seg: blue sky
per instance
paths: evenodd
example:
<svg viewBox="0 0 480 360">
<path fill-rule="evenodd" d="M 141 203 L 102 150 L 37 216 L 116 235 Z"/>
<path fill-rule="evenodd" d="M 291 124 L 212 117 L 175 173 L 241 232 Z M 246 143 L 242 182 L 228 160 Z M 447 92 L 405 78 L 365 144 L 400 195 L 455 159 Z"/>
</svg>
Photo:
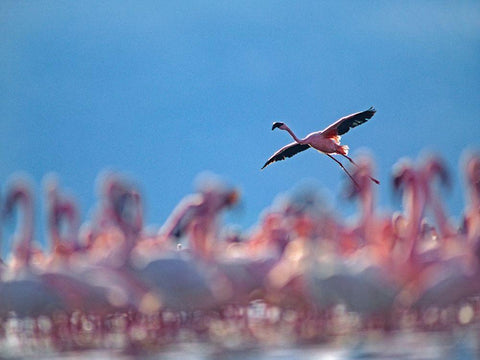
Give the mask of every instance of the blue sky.
<svg viewBox="0 0 480 360">
<path fill-rule="evenodd" d="M 36 184 L 38 223 L 43 222 L 41 180 L 48 172 L 58 172 L 62 185 L 78 197 L 84 219 L 95 202 L 95 178 L 106 167 L 127 173 L 139 184 L 146 197 L 147 223 L 160 225 L 183 196 L 193 191 L 196 175 L 208 169 L 242 190 L 244 209 L 228 218 L 245 229 L 255 224 L 262 210 L 279 194 L 306 182 L 315 182 L 340 214 L 350 215 L 356 208 L 340 198 L 346 175 L 328 158 L 312 150 L 259 171 L 266 159 L 280 147 L 291 141 L 287 133 L 270 130 L 272 121 L 285 121 L 300 137 L 324 127 L 341 116 L 375 106 L 378 112 L 372 120 L 346 134 L 341 141 L 350 146 L 352 155 L 365 148 L 376 158 L 381 208 L 394 210 L 401 206 L 391 195 L 390 177 L 393 164 L 402 157 L 416 158 L 424 149 L 440 153 L 446 160 L 454 178 L 454 188 L 445 194 L 450 213 L 458 218 L 463 205 L 459 160 L 464 149 L 480 149 L 480 3 L 476 1 L 324 1 L 188 1 L 182 2 L 92 1 L 72 2 L 50 1 L 0 1 L 0 180 L 3 187 L 11 174 L 20 171 L 28 173 Z M 37 237 L 44 242 L 41 231 Z"/>
</svg>

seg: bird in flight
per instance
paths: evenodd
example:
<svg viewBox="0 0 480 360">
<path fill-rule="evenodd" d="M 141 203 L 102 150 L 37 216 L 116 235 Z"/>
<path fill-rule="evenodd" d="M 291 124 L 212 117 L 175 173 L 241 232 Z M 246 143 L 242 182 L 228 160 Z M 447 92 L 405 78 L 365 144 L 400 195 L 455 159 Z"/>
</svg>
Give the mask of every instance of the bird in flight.
<svg viewBox="0 0 480 360">
<path fill-rule="evenodd" d="M 281 122 L 275 122 L 272 126 L 272 131 L 276 128 L 287 131 L 292 136 L 295 141 L 281 148 L 270 157 L 263 166 L 262 169 L 274 162 L 288 158 L 311 147 L 325 154 L 338 163 L 356 185 L 356 181 L 339 160 L 332 156 L 332 154 L 337 154 L 342 156 L 349 160 L 352 164 L 357 165 L 348 155 L 349 147 L 346 145 L 340 145 L 341 136 L 349 131 L 350 129 L 362 124 L 372 118 L 376 111 L 372 106 L 368 110 L 351 114 L 341 118 L 323 130 L 311 133 L 302 139 L 299 139 L 287 125 Z M 379 181 L 372 177 L 370 179 L 379 185 Z"/>
</svg>

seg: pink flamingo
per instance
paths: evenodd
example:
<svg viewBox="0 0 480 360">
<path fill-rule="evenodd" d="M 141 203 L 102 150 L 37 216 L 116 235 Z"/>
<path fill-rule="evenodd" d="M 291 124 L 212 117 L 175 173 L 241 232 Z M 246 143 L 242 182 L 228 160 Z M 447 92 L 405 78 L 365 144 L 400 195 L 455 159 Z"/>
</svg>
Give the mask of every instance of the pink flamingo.
<svg viewBox="0 0 480 360">
<path fill-rule="evenodd" d="M 158 257 L 151 259 L 145 259 L 147 263 L 137 268 L 141 278 L 157 289 L 162 303 L 165 307 L 177 310 L 198 308 L 202 309 L 211 308 L 217 306 L 217 296 L 223 299 L 229 295 L 225 293 L 225 280 L 214 274 L 213 270 L 215 257 L 213 243 L 217 240 L 218 220 L 220 214 L 225 210 L 233 206 L 238 201 L 238 192 L 225 186 L 220 182 L 210 178 L 208 183 L 201 184 L 198 192 L 183 199 L 174 210 L 159 233 L 164 240 L 187 235 L 189 240 L 189 249 L 180 251 L 168 251 Z M 215 287 L 214 277 L 217 281 L 217 289 Z"/>
<path fill-rule="evenodd" d="M 90 313 L 103 314 L 114 310 L 108 298 L 108 289 L 92 285 L 85 281 L 78 273 L 78 267 L 87 266 L 85 258 L 80 255 L 77 245 L 78 229 L 78 212 L 76 204 L 72 198 L 60 193 L 57 178 L 50 177 L 45 182 L 45 188 L 48 204 L 47 208 L 48 230 L 50 237 L 52 252 L 47 258 L 39 277 L 46 285 L 61 296 L 70 311 L 77 310 Z M 61 228 L 65 220 L 67 229 Z"/>
<path fill-rule="evenodd" d="M 404 189 L 403 195 L 405 212 L 406 226 L 403 242 L 396 242 L 396 250 L 399 251 L 398 256 L 404 261 L 414 258 L 416 259 L 416 247 L 420 232 L 426 201 L 424 192 L 422 192 L 420 175 L 409 161 L 402 161 L 395 166 L 394 173 L 394 189 L 398 191 L 403 185 Z"/>
<path fill-rule="evenodd" d="M 425 160 L 421 171 L 423 190 L 425 195 L 427 204 L 431 204 L 436 221 L 438 227 L 442 238 L 446 238 L 455 237 L 455 231 L 448 218 L 439 199 L 438 195 L 434 193 L 432 184 L 435 178 L 438 177 L 442 184 L 449 185 L 449 177 L 445 165 L 441 159 L 435 156 L 431 156 Z"/>
<path fill-rule="evenodd" d="M 465 233 L 467 234 L 469 241 L 476 241 L 480 236 L 480 155 L 476 154 L 470 154 L 466 160 L 465 169 L 465 178 L 468 189 L 466 196 L 467 200 L 463 224 L 462 226 Z"/>
<path fill-rule="evenodd" d="M 283 216 L 280 212 L 273 210 L 268 210 L 262 217 L 260 224 L 253 230 L 246 245 L 248 253 L 261 257 L 264 256 L 269 256 L 280 257 L 282 252 L 289 242 L 289 233 L 284 224 Z"/>
<path fill-rule="evenodd" d="M 141 232 L 143 227 L 143 211 L 140 194 L 136 188 L 119 174 L 115 173 L 106 173 L 99 179 L 99 200 L 92 224 L 89 225 L 83 236 L 86 240 L 86 253 L 89 258 L 91 263 L 101 264 L 109 266 L 118 267 L 128 262 L 128 258 L 132 250 L 141 236 Z"/>
<path fill-rule="evenodd" d="M 165 240 L 174 237 L 178 238 L 189 232 L 196 237 L 196 241 L 190 245 L 201 248 L 193 250 L 200 256 L 211 254 L 209 247 L 218 235 L 216 233 L 219 216 L 223 211 L 232 207 L 238 202 L 239 195 L 237 190 L 226 187 L 220 182 L 210 179 L 210 182 L 201 185 L 198 192 L 184 198 L 174 210 L 164 225 L 160 230 L 160 234 Z"/>
<path fill-rule="evenodd" d="M 407 213 L 407 227 L 403 246 L 399 244 L 391 273 L 398 273 L 397 281 L 403 288 L 397 299 L 401 304 L 421 309 L 431 305 L 446 306 L 457 302 L 479 293 L 480 282 L 476 280 L 478 269 L 477 260 L 474 258 L 475 254 L 467 249 L 464 253 L 453 257 L 447 253 L 442 252 L 444 245 L 437 249 L 423 251 L 419 248 L 421 237 L 421 226 L 427 201 L 435 207 L 437 218 L 442 219 L 443 212 L 439 211 L 438 204 L 434 198 L 428 183 L 433 181 L 435 175 L 445 171 L 438 160 L 432 159 L 420 170 L 416 170 L 410 165 L 405 163 L 398 167 L 394 183 L 397 188 L 402 184 L 406 186 L 405 199 L 405 205 Z"/>
<path fill-rule="evenodd" d="M 347 197 L 351 199 L 358 198 L 360 209 L 360 219 L 353 229 L 349 229 L 341 237 L 357 237 L 357 249 L 372 251 L 371 255 L 377 256 L 378 260 L 388 258 L 393 246 L 391 237 L 385 235 L 391 230 L 391 222 L 390 218 L 381 216 L 376 213 L 375 194 L 370 179 L 372 172 L 372 162 L 369 157 L 365 156 L 357 160 L 357 166 L 352 174 L 358 185 L 356 186 L 349 186 Z"/>
<path fill-rule="evenodd" d="M 316 245 L 319 252 L 315 258 L 310 259 L 310 265 L 305 274 L 308 291 L 307 295 L 318 309 L 328 309 L 337 304 L 344 304 L 346 308 L 363 316 L 366 322 L 373 316 L 382 322 L 385 327 L 390 325 L 390 315 L 400 288 L 396 278 L 392 274 L 394 258 L 392 252 L 394 244 L 391 225 L 388 221 L 377 216 L 375 212 L 374 194 L 371 185 L 371 163 L 366 159 L 361 159 L 353 174 L 356 184 L 351 191 L 351 196 L 359 196 L 361 207 L 361 220 L 357 229 L 362 240 L 356 251 L 349 254 L 333 249 L 324 253 L 326 248 L 320 244 Z M 404 177 L 414 174 L 404 173 Z M 315 255 L 315 251 L 309 251 Z M 411 185 L 415 184 L 412 179 Z"/>
<path fill-rule="evenodd" d="M 329 309 L 336 304 L 344 304 L 348 310 L 358 313 L 368 320 L 370 316 L 380 316 L 384 324 L 388 324 L 388 315 L 393 306 L 399 289 L 389 271 L 389 267 L 392 260 L 390 251 L 392 246 L 389 231 L 384 231 L 385 222 L 377 217 L 374 211 L 374 195 L 370 185 L 370 164 L 362 160 L 353 175 L 357 181 L 359 186 L 355 186 L 353 195 L 361 197 L 362 215 L 361 223 L 357 229 L 362 240 L 355 251 L 347 254 L 342 249 L 332 248 L 328 251 L 321 243 L 316 246 L 316 257 L 310 260 L 310 265 L 307 270 L 305 276 L 307 282 L 308 296 L 318 309 Z M 340 237 L 346 236 L 344 233 L 340 233 Z M 314 255 L 315 251 L 310 250 Z"/>
<path fill-rule="evenodd" d="M 439 250 L 436 254 L 436 261 L 423 271 L 422 292 L 414 306 L 423 307 L 435 305 L 443 307 L 454 304 L 480 294 L 480 271 L 478 255 L 474 244 L 467 242 L 463 234 L 455 232 L 449 222 L 444 212 L 439 199 L 433 193 L 430 185 L 436 174 L 445 182 L 448 178 L 448 174 L 441 160 L 431 156 L 425 163 L 422 170 L 424 191 L 433 208 L 442 241 L 439 246 Z"/>
<path fill-rule="evenodd" d="M 394 215 L 392 220 L 393 226 L 393 246 L 390 265 L 389 272 L 394 278 L 394 282 L 402 289 L 397 298 L 397 302 L 405 305 L 409 305 L 421 290 L 422 286 L 422 278 L 420 275 L 425 268 L 435 261 L 427 256 L 423 258 L 418 251 L 418 243 L 421 233 L 421 227 L 425 206 L 426 199 L 422 186 L 422 180 L 420 174 L 409 160 L 403 160 L 395 165 L 393 179 L 394 190 L 397 191 L 403 189 L 403 201 L 404 213 Z"/>
<path fill-rule="evenodd" d="M 332 154 L 338 154 L 348 159 L 352 164 L 356 163 L 348 156 L 349 146 L 340 144 L 341 135 L 347 133 L 350 129 L 362 124 L 372 118 L 376 111 L 372 106 L 371 108 L 365 111 L 352 114 L 341 118 L 326 128 L 322 131 L 314 132 L 308 135 L 303 139 L 299 139 L 287 125 L 281 122 L 275 122 L 272 126 L 272 131 L 276 128 L 287 131 L 295 141 L 285 146 L 276 152 L 267 160 L 262 169 L 274 162 L 279 161 L 292 156 L 311 147 L 325 154 L 337 163 L 347 174 L 351 178 L 354 183 L 355 181 L 351 175 L 341 162 L 332 156 Z M 371 177 L 370 179 L 379 185 L 379 181 Z"/>
<path fill-rule="evenodd" d="M 182 310 L 203 310 L 215 307 L 217 303 L 212 286 L 212 284 L 203 265 L 179 254 L 167 253 L 164 256 L 151 261 L 144 265 L 140 265 L 136 268 L 136 272 L 140 279 L 150 286 L 153 290 L 153 294 L 158 298 L 159 309 Z"/>
<path fill-rule="evenodd" d="M 5 315 L 11 311 L 15 312 L 17 316 L 22 317 L 30 316 L 35 317 L 42 315 L 49 315 L 56 311 L 65 309 L 65 303 L 60 296 L 47 287 L 43 282 L 32 270 L 32 255 L 34 251 L 32 244 L 33 236 L 33 201 L 29 183 L 24 179 L 18 179 L 11 183 L 8 189 L 2 213 L 3 216 L 11 215 L 17 203 L 23 205 L 23 221 L 19 222 L 14 237 L 14 242 L 13 255 L 9 269 L 4 270 L 1 275 L 4 280 L 0 284 L 0 303 L 1 315 Z"/>
<path fill-rule="evenodd" d="M 150 286 L 140 279 L 131 259 L 132 251 L 141 237 L 143 228 L 143 208 L 140 193 L 131 183 L 118 174 L 114 173 L 109 173 L 101 179 L 100 204 L 100 213 L 96 216 L 97 223 L 91 236 L 92 242 L 87 250 L 90 261 L 79 273 L 89 284 L 106 289 L 111 294 L 112 304 L 119 308 L 134 308 L 146 312 L 153 312 L 159 310 L 158 301 L 150 291 Z"/>
<path fill-rule="evenodd" d="M 45 188 L 47 204 L 47 219 L 49 236 L 50 236 L 52 255 L 47 261 L 46 267 L 51 269 L 54 262 L 61 266 L 70 260 L 78 246 L 79 215 L 76 203 L 72 197 L 60 193 L 57 178 L 50 177 L 45 180 Z"/>
</svg>

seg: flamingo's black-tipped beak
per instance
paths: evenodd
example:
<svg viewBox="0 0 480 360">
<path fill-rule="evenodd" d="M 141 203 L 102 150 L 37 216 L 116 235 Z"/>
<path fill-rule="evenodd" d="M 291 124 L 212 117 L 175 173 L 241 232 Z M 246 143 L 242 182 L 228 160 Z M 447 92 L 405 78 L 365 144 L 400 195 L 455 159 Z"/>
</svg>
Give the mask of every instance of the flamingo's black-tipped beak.
<svg viewBox="0 0 480 360">
<path fill-rule="evenodd" d="M 274 124 L 273 122 L 272 129 L 273 131 L 274 129 L 279 127 L 285 124 L 281 122 L 275 122 Z"/>
</svg>

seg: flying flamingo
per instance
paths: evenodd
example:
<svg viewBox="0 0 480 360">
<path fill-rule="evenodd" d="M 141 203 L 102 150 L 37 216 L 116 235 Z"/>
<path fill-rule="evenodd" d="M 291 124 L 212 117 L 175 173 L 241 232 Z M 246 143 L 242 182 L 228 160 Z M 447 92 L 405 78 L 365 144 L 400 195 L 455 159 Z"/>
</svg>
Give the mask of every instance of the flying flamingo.
<svg viewBox="0 0 480 360">
<path fill-rule="evenodd" d="M 262 169 L 274 162 L 279 161 L 292 156 L 311 147 L 325 154 L 335 161 L 347 174 L 355 184 L 355 180 L 342 163 L 332 156 L 332 154 L 338 154 L 348 159 L 351 163 L 356 165 L 354 161 L 348 156 L 349 146 L 340 144 L 341 135 L 347 133 L 350 129 L 355 127 L 364 123 L 374 116 L 376 110 L 372 107 L 366 111 L 354 113 L 341 118 L 321 131 L 311 133 L 302 139 L 299 139 L 287 125 L 281 122 L 275 122 L 272 126 L 272 131 L 276 128 L 287 131 L 295 141 L 283 147 L 272 155 L 263 166 Z M 372 177 L 370 179 L 379 185 L 379 181 Z"/>
</svg>

